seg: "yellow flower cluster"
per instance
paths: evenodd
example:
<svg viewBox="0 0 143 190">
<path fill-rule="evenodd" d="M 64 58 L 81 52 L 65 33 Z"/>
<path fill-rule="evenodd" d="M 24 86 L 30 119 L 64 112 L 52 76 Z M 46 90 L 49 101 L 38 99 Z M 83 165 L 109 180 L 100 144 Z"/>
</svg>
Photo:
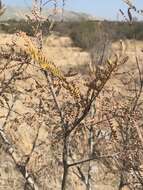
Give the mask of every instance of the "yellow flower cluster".
<svg viewBox="0 0 143 190">
<path fill-rule="evenodd" d="M 62 86 L 67 90 L 69 91 L 70 95 L 72 95 L 75 99 L 79 99 L 80 97 L 80 93 L 79 89 L 72 84 L 68 82 L 63 74 L 54 64 L 54 63 L 48 60 L 47 59 L 43 54 L 44 53 L 40 52 L 38 48 L 36 48 L 36 47 L 29 37 L 24 32 L 20 32 L 19 35 L 24 41 L 25 45 L 23 48 L 26 53 L 27 54 L 36 62 L 40 65 L 42 69 L 45 69 L 49 71 L 52 75 L 56 77 L 62 82 Z"/>
</svg>

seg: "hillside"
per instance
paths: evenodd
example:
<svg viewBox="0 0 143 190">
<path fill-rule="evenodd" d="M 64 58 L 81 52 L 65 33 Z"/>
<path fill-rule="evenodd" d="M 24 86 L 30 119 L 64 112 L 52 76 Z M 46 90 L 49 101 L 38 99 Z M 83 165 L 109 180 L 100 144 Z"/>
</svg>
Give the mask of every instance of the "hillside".
<svg viewBox="0 0 143 190">
<path fill-rule="evenodd" d="M 6 20 L 13 19 L 18 21 L 22 19 L 25 19 L 25 15 L 28 14 L 30 14 L 30 10 L 29 8 L 19 7 L 13 7 L 7 6 L 5 14 L 3 14 L 0 18 L 1 21 Z M 74 21 L 91 20 L 96 20 L 97 18 L 91 15 L 84 13 L 77 12 L 65 10 L 64 13 L 64 21 Z M 56 15 L 54 15 L 52 10 L 46 9 L 44 9 L 43 12 L 43 16 L 47 16 L 46 17 L 50 16 L 49 19 L 52 19 L 56 21 L 61 21 L 63 19 L 62 16 L 62 10 L 60 9 L 58 9 Z"/>
</svg>

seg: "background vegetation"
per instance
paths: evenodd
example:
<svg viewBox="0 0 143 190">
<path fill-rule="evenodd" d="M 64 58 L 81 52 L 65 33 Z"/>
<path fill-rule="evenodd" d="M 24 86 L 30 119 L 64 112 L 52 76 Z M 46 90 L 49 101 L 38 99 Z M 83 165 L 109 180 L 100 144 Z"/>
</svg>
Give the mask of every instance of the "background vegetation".
<svg viewBox="0 0 143 190">
<path fill-rule="evenodd" d="M 75 45 L 76 45 L 82 48 L 87 49 L 94 47 L 97 41 L 98 43 L 101 39 L 101 33 L 102 35 L 102 39 L 104 35 L 104 37 L 110 39 L 108 40 L 114 41 L 122 39 L 130 39 L 143 40 L 143 22 L 133 22 L 131 26 L 128 22 L 121 22 L 101 21 L 83 21 L 79 22 L 56 22 L 54 26 L 53 31 L 58 32 L 62 35 L 66 35 L 70 36 L 75 43 Z M 9 20 L 7 21 L 3 21 L 0 25 L 0 30 L 1 32 L 10 33 L 14 33 L 20 30 L 25 32 L 30 35 L 33 35 L 32 25 L 28 23 L 24 20 L 19 21 L 13 20 Z M 49 26 L 49 22 L 43 22 L 42 24 L 42 28 L 44 35 L 47 35 L 47 30 Z"/>
</svg>

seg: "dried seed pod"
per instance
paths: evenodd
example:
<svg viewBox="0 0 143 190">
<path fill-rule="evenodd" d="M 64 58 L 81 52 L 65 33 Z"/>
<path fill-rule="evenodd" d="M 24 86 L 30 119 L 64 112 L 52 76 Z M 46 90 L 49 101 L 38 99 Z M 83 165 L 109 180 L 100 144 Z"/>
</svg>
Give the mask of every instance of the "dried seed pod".
<svg viewBox="0 0 143 190">
<path fill-rule="evenodd" d="M 77 87 L 73 84 L 68 82 L 66 78 L 60 70 L 55 66 L 53 62 L 49 61 L 43 54 L 43 53 L 38 50 L 31 40 L 24 32 L 20 32 L 19 35 L 25 43 L 26 43 L 24 47 L 22 47 L 25 52 L 35 61 L 40 64 L 41 68 L 45 70 L 48 70 L 53 76 L 58 78 L 62 83 L 62 85 L 65 89 L 69 91 L 70 95 L 74 97 L 76 100 L 80 98 L 81 95 L 80 92 L 79 88 Z"/>
</svg>

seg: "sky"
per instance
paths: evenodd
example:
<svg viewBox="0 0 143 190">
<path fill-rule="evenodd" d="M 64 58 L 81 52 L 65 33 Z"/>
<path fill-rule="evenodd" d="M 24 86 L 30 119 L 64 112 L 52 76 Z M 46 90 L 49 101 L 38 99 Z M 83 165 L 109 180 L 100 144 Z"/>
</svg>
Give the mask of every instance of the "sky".
<svg viewBox="0 0 143 190">
<path fill-rule="evenodd" d="M 118 18 L 119 13 L 119 9 L 122 9 L 126 14 L 127 12 L 127 5 L 121 0 L 66 0 L 65 7 L 65 9 L 74 11 L 87 13 L 100 18 L 109 19 L 114 20 Z M 25 5 L 26 6 L 30 6 L 30 4 L 31 0 L 3 0 L 3 2 L 7 5 L 14 5 L 21 6 Z M 143 0 L 133 0 L 134 3 L 138 9 L 143 9 Z M 136 16 L 135 14 L 132 16 Z M 121 14 L 120 17 L 122 17 Z"/>
</svg>

